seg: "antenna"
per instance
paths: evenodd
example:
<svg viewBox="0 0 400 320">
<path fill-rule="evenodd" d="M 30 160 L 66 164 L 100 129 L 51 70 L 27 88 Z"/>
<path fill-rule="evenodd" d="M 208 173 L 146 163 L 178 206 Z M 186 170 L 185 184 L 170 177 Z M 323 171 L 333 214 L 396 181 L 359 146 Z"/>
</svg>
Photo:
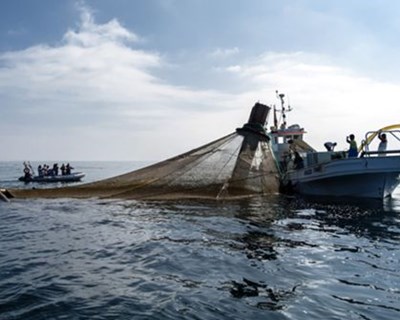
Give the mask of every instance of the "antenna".
<svg viewBox="0 0 400 320">
<path fill-rule="evenodd" d="M 279 100 L 280 98 L 281 106 L 281 110 L 276 110 L 279 111 L 280 111 L 282 116 L 282 120 L 281 129 L 285 129 L 287 124 L 286 121 L 286 112 L 289 112 L 293 110 L 291 106 L 289 104 L 286 110 L 285 105 L 284 97 L 285 99 L 285 94 L 277 92 L 279 91 L 277 89 L 276 91 L 276 95 Z"/>
<path fill-rule="evenodd" d="M 284 99 L 285 95 L 283 93 L 279 93 L 277 89 L 276 91 L 276 95 L 278 99 L 279 98 L 281 102 L 281 106 L 283 110 L 284 107 Z"/>
<path fill-rule="evenodd" d="M 283 93 L 279 93 L 277 89 L 276 91 L 277 97 L 280 99 L 281 103 L 281 110 L 282 120 L 281 129 L 285 129 L 286 127 L 286 115 L 285 110 L 284 99 L 285 95 Z"/>
<path fill-rule="evenodd" d="M 290 104 L 290 100 L 288 95 L 287 99 L 288 101 L 288 112 L 292 111 L 293 109 Z"/>
</svg>

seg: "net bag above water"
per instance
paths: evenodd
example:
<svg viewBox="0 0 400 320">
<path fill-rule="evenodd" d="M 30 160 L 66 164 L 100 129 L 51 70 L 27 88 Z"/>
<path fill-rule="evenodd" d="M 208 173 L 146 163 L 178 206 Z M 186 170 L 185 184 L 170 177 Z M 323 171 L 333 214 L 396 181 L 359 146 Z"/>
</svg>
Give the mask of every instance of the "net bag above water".
<svg viewBox="0 0 400 320">
<path fill-rule="evenodd" d="M 265 133 L 264 127 L 270 108 L 257 102 L 252 110 L 249 120 L 243 127 L 228 135 L 185 153 L 147 167 L 114 177 L 91 183 L 68 187 L 45 189 L 14 189 L 6 190 L 8 197 L 23 198 L 60 198 L 64 197 L 81 198 L 97 197 L 105 198 L 163 200 L 174 199 L 212 199 L 223 200 L 250 196 L 258 194 L 275 193 L 279 191 L 279 176 L 275 160 L 271 151 L 268 137 Z"/>
</svg>

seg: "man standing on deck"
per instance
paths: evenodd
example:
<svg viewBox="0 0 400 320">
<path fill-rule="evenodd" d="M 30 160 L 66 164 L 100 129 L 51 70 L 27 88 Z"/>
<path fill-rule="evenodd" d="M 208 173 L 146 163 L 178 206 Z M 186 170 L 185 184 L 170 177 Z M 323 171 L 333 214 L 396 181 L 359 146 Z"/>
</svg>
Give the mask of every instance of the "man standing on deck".
<svg viewBox="0 0 400 320">
<path fill-rule="evenodd" d="M 350 147 L 348 151 L 348 157 L 356 157 L 358 156 L 358 152 L 357 143 L 355 140 L 355 138 L 354 134 L 350 134 L 350 135 L 346 137 L 346 142 L 349 143 Z"/>
</svg>

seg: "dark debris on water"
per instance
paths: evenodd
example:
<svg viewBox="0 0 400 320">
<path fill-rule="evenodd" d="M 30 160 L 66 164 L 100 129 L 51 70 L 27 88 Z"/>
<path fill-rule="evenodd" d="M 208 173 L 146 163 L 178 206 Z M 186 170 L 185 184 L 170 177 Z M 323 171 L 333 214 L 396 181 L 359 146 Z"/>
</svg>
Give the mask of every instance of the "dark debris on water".
<svg viewBox="0 0 400 320">
<path fill-rule="evenodd" d="M 283 302 L 290 297 L 294 295 L 297 285 L 289 290 L 274 289 L 270 288 L 266 284 L 262 284 L 243 278 L 243 282 L 232 281 L 230 292 L 232 296 L 239 299 L 243 298 L 254 297 L 261 297 L 267 300 L 258 302 L 256 306 L 262 309 L 275 310 L 279 310 L 283 309 L 285 305 Z"/>
</svg>

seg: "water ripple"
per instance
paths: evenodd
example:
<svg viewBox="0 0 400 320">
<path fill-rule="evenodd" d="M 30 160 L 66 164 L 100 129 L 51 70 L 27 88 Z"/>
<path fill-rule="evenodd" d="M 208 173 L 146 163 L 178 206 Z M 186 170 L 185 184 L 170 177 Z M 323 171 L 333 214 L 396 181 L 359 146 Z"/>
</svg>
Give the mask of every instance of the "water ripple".
<svg viewBox="0 0 400 320">
<path fill-rule="evenodd" d="M 52 200 L 14 201 L 0 205 L 0 319 L 271 319 L 397 319 L 400 315 L 400 253 L 398 241 L 400 234 L 399 211 L 395 208 L 368 206 L 359 203 L 335 204 L 293 197 L 271 196 L 227 203 L 193 202 L 154 202 L 87 200 Z"/>
</svg>

